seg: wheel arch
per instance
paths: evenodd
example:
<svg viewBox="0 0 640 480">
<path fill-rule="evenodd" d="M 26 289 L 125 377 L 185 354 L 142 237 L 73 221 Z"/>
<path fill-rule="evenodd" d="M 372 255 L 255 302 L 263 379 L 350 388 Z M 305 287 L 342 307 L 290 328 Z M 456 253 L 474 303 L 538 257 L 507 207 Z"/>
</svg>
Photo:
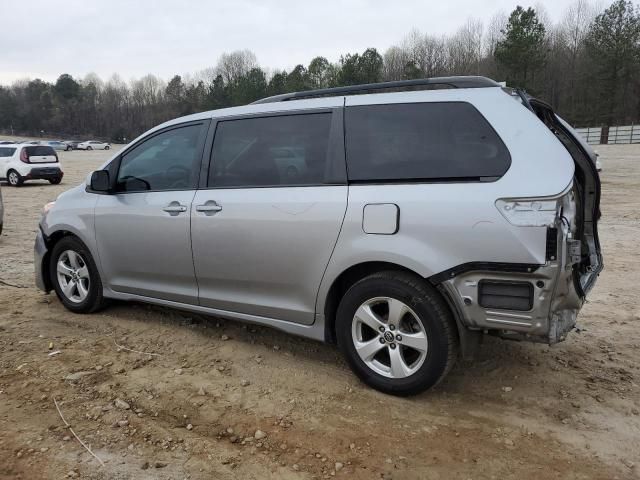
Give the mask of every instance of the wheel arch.
<svg viewBox="0 0 640 480">
<path fill-rule="evenodd" d="M 367 261 L 350 266 L 341 272 L 333 281 L 327 292 L 323 305 L 325 340 L 330 343 L 336 343 L 336 337 L 335 329 L 336 319 L 336 314 L 340 301 L 349 288 L 358 281 L 372 274 L 382 271 L 400 271 L 409 273 L 429 284 L 428 279 L 408 267 L 393 262 L 377 261 Z M 434 292 L 442 297 L 456 322 L 458 336 L 461 337 L 460 330 L 460 324 L 458 318 L 458 312 L 452 308 L 450 300 L 442 290 L 433 287 Z"/>
</svg>

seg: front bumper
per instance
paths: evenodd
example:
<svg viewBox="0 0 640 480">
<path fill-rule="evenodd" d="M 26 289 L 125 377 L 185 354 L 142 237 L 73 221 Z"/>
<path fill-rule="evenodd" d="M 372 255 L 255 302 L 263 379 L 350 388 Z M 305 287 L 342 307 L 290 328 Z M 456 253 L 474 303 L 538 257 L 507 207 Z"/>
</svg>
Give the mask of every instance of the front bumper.
<svg viewBox="0 0 640 480">
<path fill-rule="evenodd" d="M 51 290 L 48 285 L 49 284 L 44 277 L 45 267 L 44 263 L 48 257 L 48 251 L 42 231 L 39 229 L 37 233 L 34 248 L 35 283 L 39 289 L 48 293 Z"/>
</svg>

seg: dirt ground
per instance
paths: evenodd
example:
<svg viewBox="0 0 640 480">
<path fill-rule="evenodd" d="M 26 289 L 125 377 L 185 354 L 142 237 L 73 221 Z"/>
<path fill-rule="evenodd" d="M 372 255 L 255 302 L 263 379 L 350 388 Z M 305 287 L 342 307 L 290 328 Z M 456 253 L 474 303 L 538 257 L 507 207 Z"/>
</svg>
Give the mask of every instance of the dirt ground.
<svg viewBox="0 0 640 480">
<path fill-rule="evenodd" d="M 0 247 L 0 478 L 22 479 L 59 478 L 124 479 L 312 479 L 316 478 L 393 479 L 640 479 L 640 311 L 637 304 L 640 279 L 640 146 L 598 147 L 604 163 L 601 232 L 606 267 L 579 318 L 581 333 L 572 333 L 566 342 L 552 347 L 487 339 L 476 361 L 459 362 L 446 380 L 434 390 L 410 399 L 392 398 L 365 387 L 351 374 L 335 347 L 290 336 L 270 329 L 137 304 L 115 304 L 97 315 L 81 316 L 66 312 L 53 294 L 48 296 L 34 288 L 32 246 L 42 205 L 85 178 L 110 152 L 62 152 L 65 177 L 60 186 L 34 182 L 18 189 L 2 185 L 6 220 Z M 104 463 L 104 467 L 75 440 L 57 413 L 54 397 L 72 428 Z"/>
</svg>

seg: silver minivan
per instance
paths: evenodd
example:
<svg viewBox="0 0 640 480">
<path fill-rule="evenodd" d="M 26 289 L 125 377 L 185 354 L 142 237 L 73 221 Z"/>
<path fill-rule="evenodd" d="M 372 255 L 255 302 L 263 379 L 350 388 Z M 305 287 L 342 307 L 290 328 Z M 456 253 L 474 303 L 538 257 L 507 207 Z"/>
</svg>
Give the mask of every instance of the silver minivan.
<svg viewBox="0 0 640 480">
<path fill-rule="evenodd" d="M 459 355 L 470 356 L 484 334 L 553 344 L 564 340 L 603 266 L 596 226 L 599 216 L 600 185 L 593 153 L 549 105 L 483 77 L 450 77 L 345 87 L 281 95 L 239 107 L 200 113 L 170 121 L 143 134 L 87 178 L 86 183 L 67 191 L 45 209 L 35 244 L 36 283 L 46 292 L 54 290 L 65 307 L 78 314 L 98 311 L 108 299 L 140 301 L 265 325 L 313 339 L 337 343 L 355 373 L 368 384 L 384 392 L 409 396 L 440 382 Z"/>
</svg>

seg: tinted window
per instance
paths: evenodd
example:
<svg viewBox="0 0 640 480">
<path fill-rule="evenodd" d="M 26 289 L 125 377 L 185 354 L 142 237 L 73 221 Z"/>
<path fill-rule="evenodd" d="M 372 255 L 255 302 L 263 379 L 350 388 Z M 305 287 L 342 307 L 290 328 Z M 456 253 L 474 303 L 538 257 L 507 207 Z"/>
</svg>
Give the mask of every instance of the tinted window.
<svg viewBox="0 0 640 480">
<path fill-rule="evenodd" d="M 120 191 L 172 190 L 196 189 L 201 154 L 202 140 L 205 130 L 202 124 L 198 124 L 176 128 L 163 132 L 145 140 L 123 155 L 118 173 L 116 189 Z"/>
<path fill-rule="evenodd" d="M 224 121 L 217 124 L 212 156 L 212 163 L 209 176 L 209 186 L 241 187 L 262 186 L 287 186 L 323 184 L 329 177 L 328 150 L 331 119 L 331 113 L 319 113 L 269 117 Z"/>
<path fill-rule="evenodd" d="M 48 146 L 30 146 L 25 148 L 28 156 L 55 156 L 56 154 L 52 147 Z"/>
<path fill-rule="evenodd" d="M 353 181 L 416 180 L 451 179 L 476 179 L 480 177 L 498 177 L 503 175 L 510 166 L 510 156 L 506 147 L 486 120 L 472 105 L 462 102 L 378 105 L 350 107 L 346 109 L 346 138 L 348 173 L 349 179 Z"/>
<path fill-rule="evenodd" d="M 5 157 L 9 157 L 11 156 L 15 153 L 16 149 L 17 148 L 0 147 L 0 158 Z"/>
</svg>

